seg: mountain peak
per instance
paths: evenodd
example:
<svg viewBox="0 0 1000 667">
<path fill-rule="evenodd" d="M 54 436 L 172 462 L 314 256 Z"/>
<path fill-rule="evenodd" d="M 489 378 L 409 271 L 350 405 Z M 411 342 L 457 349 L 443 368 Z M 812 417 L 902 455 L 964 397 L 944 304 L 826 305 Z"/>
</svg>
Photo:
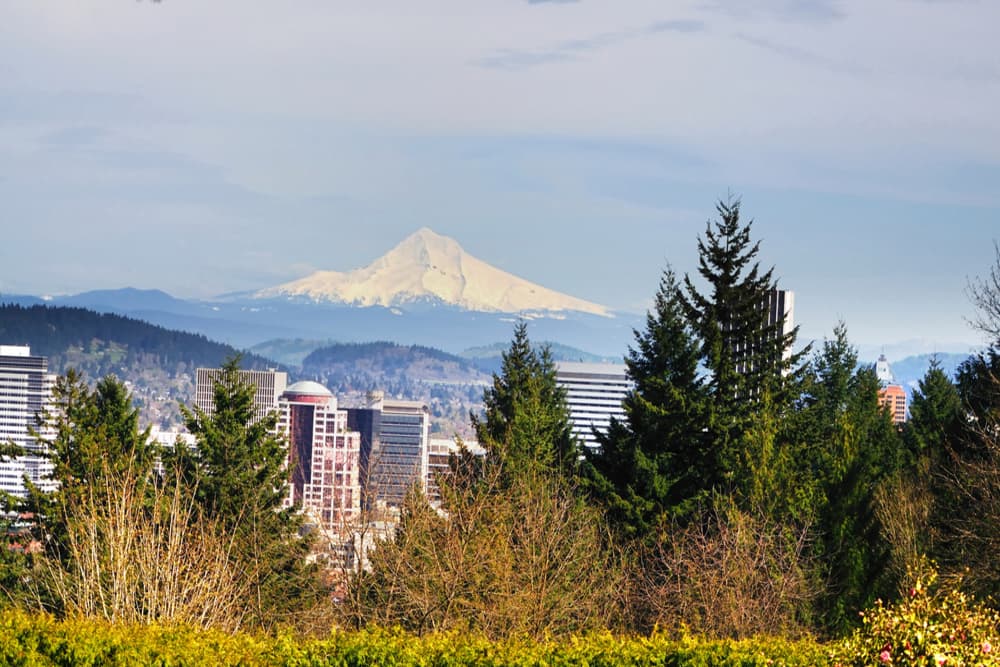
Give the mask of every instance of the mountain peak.
<svg viewBox="0 0 1000 667">
<path fill-rule="evenodd" d="M 528 311 L 575 311 L 610 317 L 606 307 L 551 290 L 514 276 L 468 254 L 454 239 L 440 235 L 427 227 L 422 227 L 368 266 L 344 273 L 333 271 L 320 271 L 301 279 L 257 292 L 256 298 L 293 297 L 306 297 L 315 301 L 337 302 L 363 306 L 379 305 L 389 307 L 420 301 L 438 302 L 474 311 L 514 313 Z"/>
<path fill-rule="evenodd" d="M 425 255 L 439 255 L 443 253 L 465 253 L 455 239 L 438 234 L 427 227 L 423 227 L 407 237 L 385 255 L 387 257 L 395 253 L 408 254 L 421 253 Z"/>
</svg>

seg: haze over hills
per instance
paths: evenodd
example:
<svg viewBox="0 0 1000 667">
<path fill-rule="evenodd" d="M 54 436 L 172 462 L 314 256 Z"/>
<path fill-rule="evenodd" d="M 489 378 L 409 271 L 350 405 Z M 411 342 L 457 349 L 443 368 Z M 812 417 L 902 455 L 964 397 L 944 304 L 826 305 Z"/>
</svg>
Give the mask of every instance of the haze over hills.
<svg viewBox="0 0 1000 667">
<path fill-rule="evenodd" d="M 0 295 L 0 302 L 79 306 L 141 319 L 168 328 L 202 334 L 244 349 L 272 339 L 336 340 L 343 342 L 365 342 L 390 339 L 405 344 L 430 346 L 457 353 L 468 348 L 510 338 L 516 318 L 531 320 L 531 336 L 609 355 L 619 355 L 631 339 L 632 329 L 639 321 L 639 315 L 611 312 L 609 308 L 526 281 L 467 254 L 455 240 L 422 228 L 368 266 L 348 272 L 324 271 L 276 287 L 227 294 L 209 301 L 184 300 L 154 289 L 95 290 L 69 296 L 51 297 Z"/>
<path fill-rule="evenodd" d="M 425 227 L 408 237 L 387 253 L 365 267 L 346 272 L 318 271 L 304 278 L 253 293 L 254 298 L 302 297 L 319 302 L 330 302 L 361 306 L 399 307 L 418 302 L 440 303 L 470 311 L 511 313 L 572 311 L 608 317 L 613 316 L 606 307 L 549 289 L 520 278 L 490 265 L 466 252 L 455 240 L 438 234 Z"/>
<path fill-rule="evenodd" d="M 642 314 L 614 312 L 603 306 L 526 281 L 467 254 L 457 242 L 423 227 L 367 266 L 345 272 L 323 271 L 274 287 L 228 294 L 209 301 L 179 299 L 157 289 L 124 288 L 87 291 L 75 295 L 50 297 L 0 295 L 0 302 L 75 306 L 137 318 L 172 329 L 201 334 L 240 348 L 249 348 L 271 339 L 304 340 L 316 346 L 316 341 L 365 342 L 390 339 L 401 344 L 430 346 L 456 354 L 510 338 L 516 318 L 531 320 L 530 333 L 533 340 L 545 340 L 583 350 L 600 357 L 620 360 L 634 340 L 633 329 L 642 327 Z M 929 344 L 916 340 L 895 344 L 891 341 L 862 349 L 861 359 L 874 359 L 881 350 L 892 360 L 926 352 L 967 352 L 972 346 Z M 296 353 L 296 363 L 312 350 L 305 344 Z"/>
</svg>

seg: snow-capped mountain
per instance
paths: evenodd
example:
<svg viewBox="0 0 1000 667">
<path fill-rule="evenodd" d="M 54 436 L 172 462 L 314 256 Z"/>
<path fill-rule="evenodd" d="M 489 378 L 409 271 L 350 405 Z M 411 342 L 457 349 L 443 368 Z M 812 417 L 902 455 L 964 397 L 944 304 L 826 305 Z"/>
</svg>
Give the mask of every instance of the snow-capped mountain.
<svg viewBox="0 0 1000 667">
<path fill-rule="evenodd" d="M 318 271 L 301 279 L 256 292 L 253 296 L 258 299 L 305 298 L 313 301 L 365 306 L 397 307 L 418 302 L 440 303 L 472 311 L 510 313 L 554 313 L 571 311 L 606 317 L 614 317 L 606 307 L 561 293 L 527 281 L 488 264 L 465 252 L 455 240 L 439 235 L 427 228 L 422 228 L 404 240 L 389 252 L 365 267 L 346 272 Z"/>
</svg>

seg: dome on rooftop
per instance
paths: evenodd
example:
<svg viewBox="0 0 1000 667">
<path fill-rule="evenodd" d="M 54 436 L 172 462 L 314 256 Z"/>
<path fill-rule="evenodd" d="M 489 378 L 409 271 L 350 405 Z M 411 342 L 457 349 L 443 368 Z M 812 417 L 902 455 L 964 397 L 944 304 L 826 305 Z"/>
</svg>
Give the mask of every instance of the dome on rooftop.
<svg viewBox="0 0 1000 667">
<path fill-rule="evenodd" d="M 288 386 L 285 390 L 284 394 L 291 394 L 329 397 L 333 396 L 332 392 L 318 382 L 310 381 L 300 381 Z"/>
</svg>

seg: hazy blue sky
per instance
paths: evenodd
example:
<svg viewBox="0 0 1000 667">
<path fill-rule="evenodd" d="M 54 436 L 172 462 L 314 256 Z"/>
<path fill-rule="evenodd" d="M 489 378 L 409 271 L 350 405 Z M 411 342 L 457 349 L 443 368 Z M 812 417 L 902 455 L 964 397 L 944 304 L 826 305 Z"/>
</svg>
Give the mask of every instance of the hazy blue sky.
<svg viewBox="0 0 1000 667">
<path fill-rule="evenodd" d="M 667 260 L 681 272 L 695 269 L 697 239 L 719 198 L 735 192 L 783 286 L 797 292 L 797 318 L 807 336 L 824 336 L 841 317 L 858 343 L 878 343 L 923 336 L 940 344 L 977 340 L 966 326 L 965 278 L 988 270 L 1000 229 L 1000 3 L 993 0 L 382 0 L 369 2 L 233 0 L 0 0 L 0 292 L 63 293 L 122 286 L 158 287 L 180 296 L 199 297 L 278 284 L 319 268 L 345 270 L 365 264 L 423 225 L 456 239 L 472 254 L 531 281 L 621 309 L 644 310 Z"/>
</svg>

